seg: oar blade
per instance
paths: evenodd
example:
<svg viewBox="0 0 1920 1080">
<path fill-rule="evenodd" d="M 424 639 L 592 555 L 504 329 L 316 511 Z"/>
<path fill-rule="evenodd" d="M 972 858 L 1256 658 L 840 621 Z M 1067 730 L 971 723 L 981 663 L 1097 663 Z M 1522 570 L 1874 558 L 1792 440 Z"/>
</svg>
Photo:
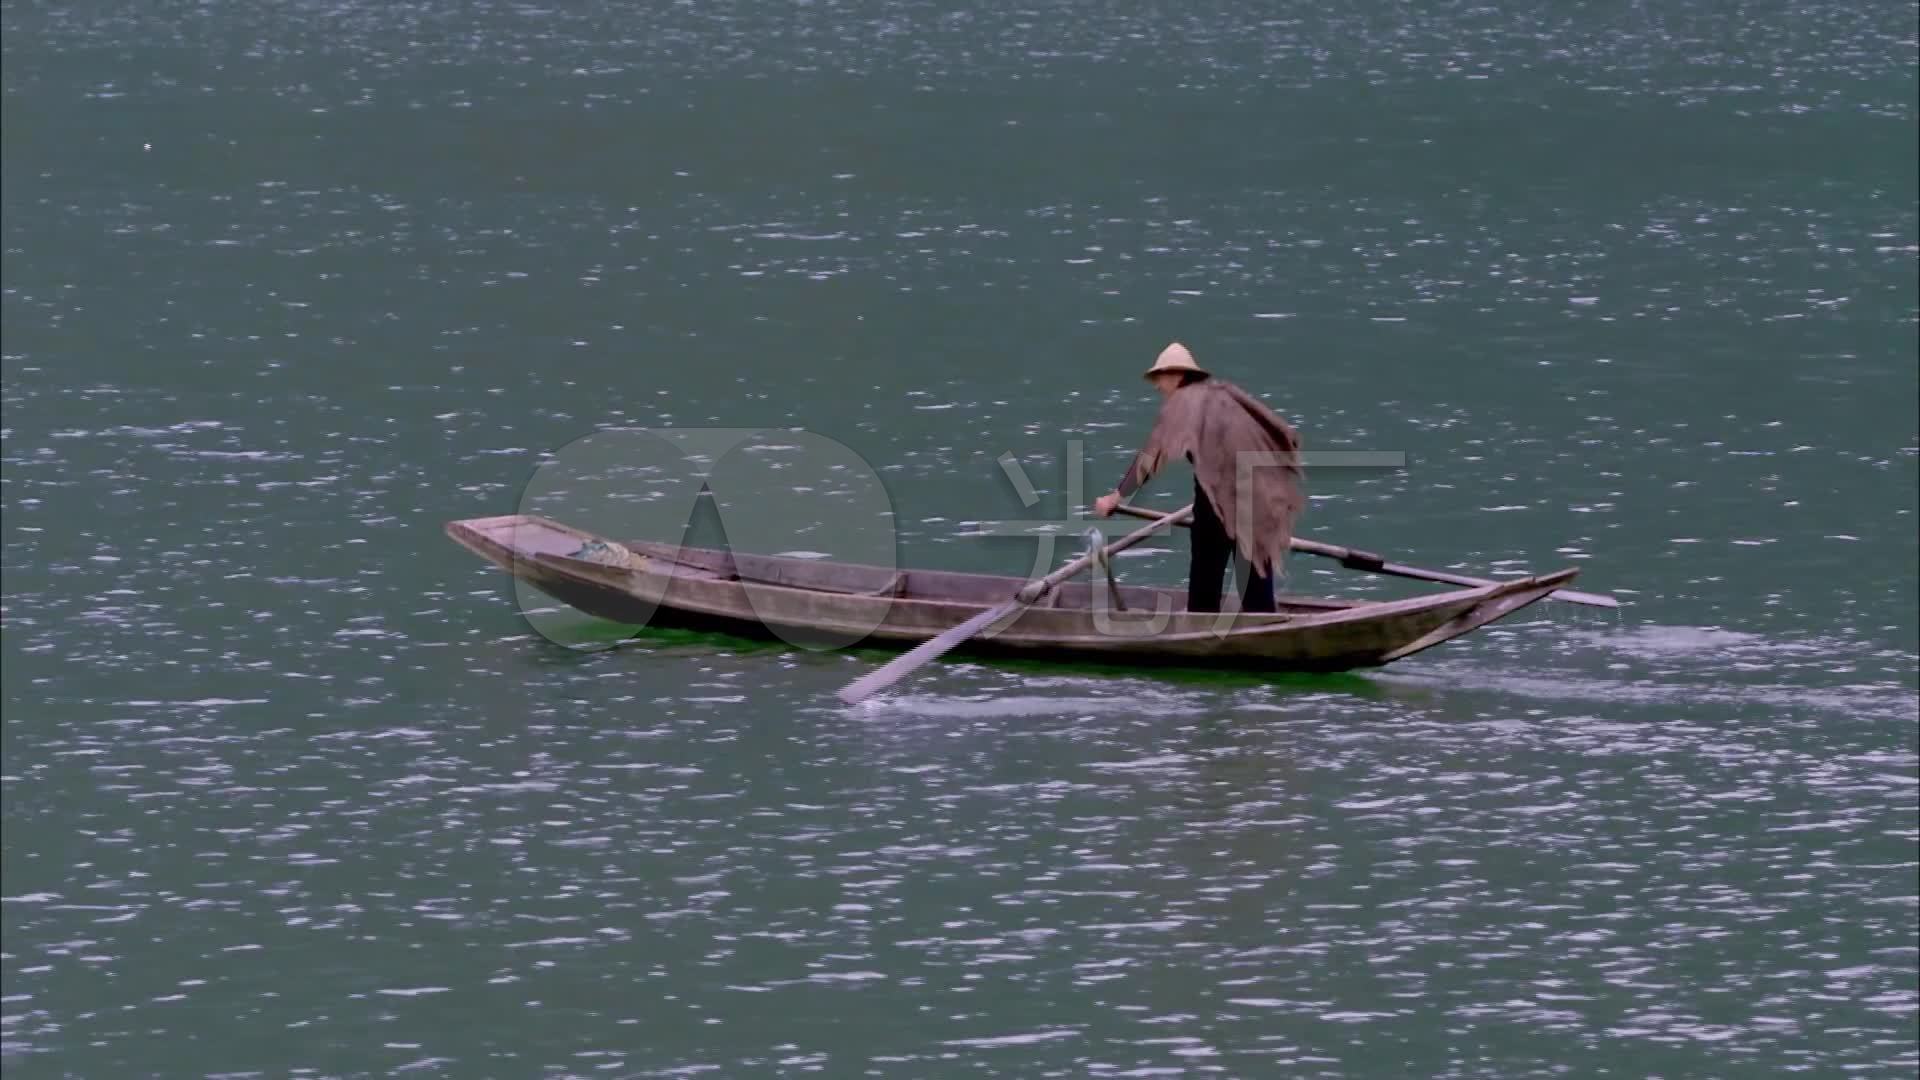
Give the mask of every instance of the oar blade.
<svg viewBox="0 0 1920 1080">
<path fill-rule="evenodd" d="M 1618 599 L 1610 595 L 1581 592 L 1570 590 L 1562 590 L 1549 594 L 1549 599 L 1587 606 L 1618 609 L 1621 605 Z"/>
<path fill-rule="evenodd" d="M 838 694 L 841 701 L 849 705 L 857 703 L 890 686 L 919 667 L 943 655 L 1025 604 L 1016 599 L 985 611 L 951 628 L 844 687 Z"/>
</svg>

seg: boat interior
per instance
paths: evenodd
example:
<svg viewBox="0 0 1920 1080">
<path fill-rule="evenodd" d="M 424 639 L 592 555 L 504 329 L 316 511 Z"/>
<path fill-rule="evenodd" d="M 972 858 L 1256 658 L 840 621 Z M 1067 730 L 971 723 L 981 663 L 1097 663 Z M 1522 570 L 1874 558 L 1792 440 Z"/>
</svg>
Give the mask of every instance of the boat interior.
<svg viewBox="0 0 1920 1080">
<path fill-rule="evenodd" d="M 620 546 L 647 560 L 662 563 L 676 576 L 732 580 L 836 594 L 987 605 L 1007 600 L 1024 580 L 1013 576 L 950 571 L 903 569 L 794 557 L 759 555 L 649 541 L 626 541 Z M 603 537 L 541 518 L 515 516 L 462 523 L 496 546 L 522 558 L 537 555 L 594 560 L 595 545 L 606 543 Z M 1058 587 L 1036 606 L 1069 610 L 1090 608 L 1096 587 L 1103 593 L 1102 602 L 1127 610 L 1184 609 L 1186 589 L 1110 584 L 1103 571 L 1095 582 L 1085 573 Z M 1275 598 L 1278 612 L 1320 612 L 1360 606 L 1361 601 L 1281 595 Z M 1237 601 L 1232 586 L 1223 593 L 1223 602 L 1230 607 Z"/>
</svg>

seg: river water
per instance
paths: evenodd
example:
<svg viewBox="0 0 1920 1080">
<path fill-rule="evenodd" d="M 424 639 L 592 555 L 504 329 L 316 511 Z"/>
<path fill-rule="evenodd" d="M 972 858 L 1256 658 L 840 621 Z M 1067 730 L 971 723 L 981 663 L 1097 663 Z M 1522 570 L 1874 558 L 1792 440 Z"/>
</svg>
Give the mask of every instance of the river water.
<svg viewBox="0 0 1920 1080">
<path fill-rule="evenodd" d="M 523 3 L 7 5 L 4 15 L 4 801 L 0 1053 L 9 1075 L 888 1076 L 1912 1076 L 1920 1008 L 1917 770 L 1915 24 L 1910 4 L 1354 5 L 1262 11 L 1212 2 L 1131 15 L 1054 2 L 1003 9 L 878 0 L 551 9 Z M 892 516 L 811 477 L 781 514 L 798 547 L 846 522 L 891 528 L 902 565 L 1025 572 L 1035 548 L 983 524 L 1063 515 L 1076 440 L 1095 494 L 1114 482 L 1154 414 L 1138 372 L 1171 339 L 1297 421 L 1310 448 L 1405 454 L 1405 468 L 1316 471 L 1303 534 L 1466 573 L 1581 566 L 1580 585 L 1627 601 L 1618 614 L 1552 603 L 1383 671 L 1318 677 L 1209 676 L 949 661 L 853 711 L 831 692 L 881 658 L 656 632 L 609 651 L 568 650 L 529 627 L 509 581 L 444 538 L 445 521 L 515 511 L 540 465 L 609 427 L 802 428 L 849 449 L 883 482 Z M 1291 589 L 1372 597 L 1419 590 L 1296 558 Z M 1171 540 L 1123 561 L 1128 580 L 1179 582 L 1185 545 Z M 1037 491 L 1029 507 L 997 461 L 1009 453 Z M 1145 500 L 1185 501 L 1176 475 Z"/>
</svg>

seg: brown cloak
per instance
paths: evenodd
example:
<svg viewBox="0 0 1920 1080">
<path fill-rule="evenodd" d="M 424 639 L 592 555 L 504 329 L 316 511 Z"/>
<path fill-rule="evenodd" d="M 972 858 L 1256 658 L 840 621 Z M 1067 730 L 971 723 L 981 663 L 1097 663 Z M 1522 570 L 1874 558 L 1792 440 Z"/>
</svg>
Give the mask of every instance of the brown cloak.
<svg viewBox="0 0 1920 1080">
<path fill-rule="evenodd" d="M 1213 377 L 1190 383 L 1173 392 L 1163 404 L 1155 424 L 1129 472 L 1129 479 L 1141 485 L 1168 459 L 1190 459 L 1200 489 L 1213 506 L 1240 555 L 1262 574 L 1272 575 L 1289 549 L 1295 521 L 1306 503 L 1297 431 L 1265 404 L 1235 385 Z M 1242 491 L 1250 497 L 1243 505 Z"/>
</svg>

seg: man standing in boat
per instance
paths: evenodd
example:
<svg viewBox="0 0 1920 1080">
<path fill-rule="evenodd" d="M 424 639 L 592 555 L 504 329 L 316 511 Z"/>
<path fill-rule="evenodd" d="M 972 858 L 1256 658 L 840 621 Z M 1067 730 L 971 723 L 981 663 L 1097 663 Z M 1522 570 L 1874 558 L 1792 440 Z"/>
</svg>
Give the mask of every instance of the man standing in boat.
<svg viewBox="0 0 1920 1080">
<path fill-rule="evenodd" d="M 1144 374 L 1164 400 L 1152 431 L 1116 490 L 1095 501 L 1095 513 L 1107 518 L 1169 459 L 1183 457 L 1192 464 L 1195 477 L 1188 611 L 1219 612 L 1225 571 L 1232 556 L 1239 554 L 1243 612 L 1274 612 L 1273 577 L 1290 545 L 1294 522 L 1306 503 L 1296 430 L 1257 398 L 1200 368 L 1184 345 L 1173 342 Z"/>
</svg>

